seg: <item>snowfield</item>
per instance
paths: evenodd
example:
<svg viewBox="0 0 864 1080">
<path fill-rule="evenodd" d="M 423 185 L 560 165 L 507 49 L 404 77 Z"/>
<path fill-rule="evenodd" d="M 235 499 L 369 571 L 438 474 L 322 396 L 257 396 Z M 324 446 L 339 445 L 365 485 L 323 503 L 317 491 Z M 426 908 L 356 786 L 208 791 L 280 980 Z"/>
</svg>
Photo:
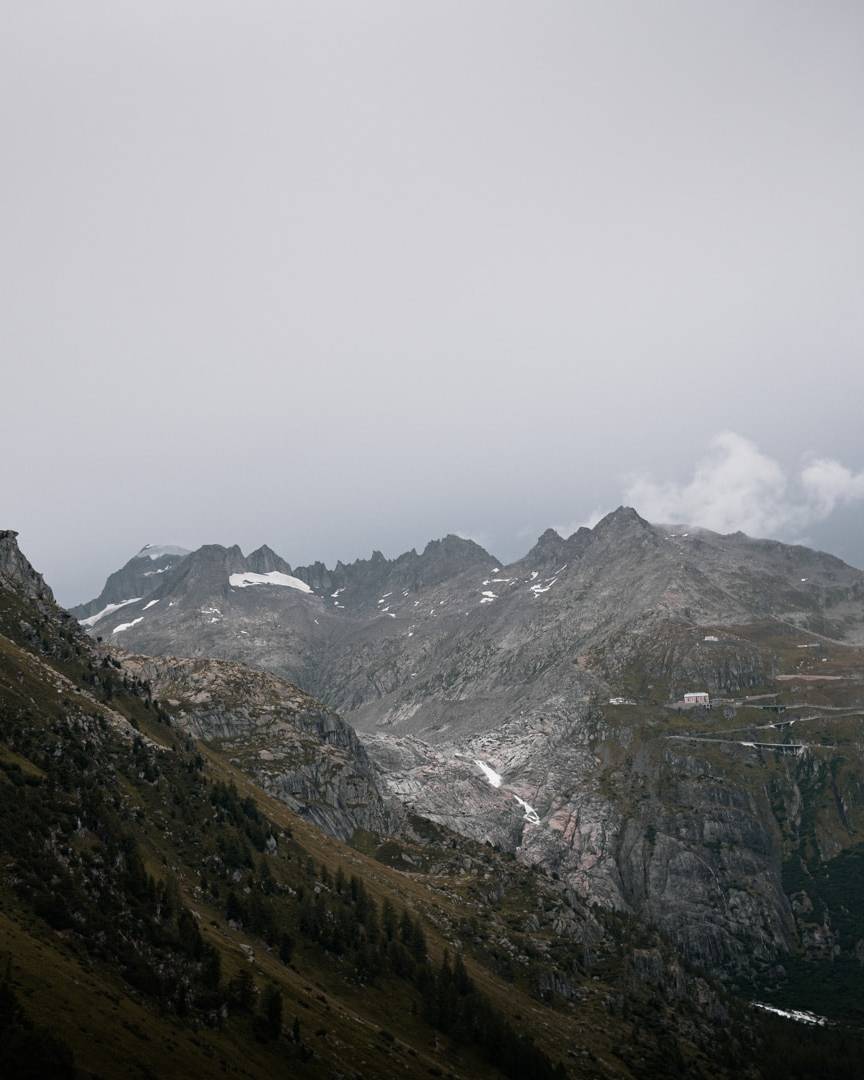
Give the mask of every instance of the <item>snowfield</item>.
<svg viewBox="0 0 864 1080">
<path fill-rule="evenodd" d="M 109 604 L 99 612 L 84 619 L 79 620 L 81 626 L 92 627 L 103 618 L 115 611 L 130 604 L 135 603 L 142 599 L 141 597 L 128 599 L 114 604 Z"/>
<path fill-rule="evenodd" d="M 500 788 L 503 782 L 503 777 L 488 765 L 484 762 L 478 759 L 474 759 L 474 763 L 483 773 L 490 785 L 496 788 Z M 540 824 L 540 817 L 536 810 L 518 795 L 512 792 L 507 793 L 524 809 L 524 819 L 532 824 Z"/>
<path fill-rule="evenodd" d="M 490 785 L 497 788 L 501 786 L 503 780 L 502 776 L 485 763 L 475 759 L 474 763 L 484 774 Z"/>
<path fill-rule="evenodd" d="M 167 555 L 181 557 L 190 554 L 189 550 L 175 545 L 145 545 L 138 553 L 137 558 L 148 557 L 155 560 Z"/>
<path fill-rule="evenodd" d="M 752 1002 L 754 1007 L 797 1022 L 820 1026 L 826 1026 L 830 1023 L 827 1018 L 802 1010 L 786 1010 L 765 1003 L 757 1002 Z"/>
<path fill-rule="evenodd" d="M 524 816 L 525 820 L 533 824 L 540 824 L 540 820 L 538 812 L 518 795 L 511 793 L 513 798 L 521 805 L 524 811 Z"/>
<path fill-rule="evenodd" d="M 259 585 L 270 585 L 291 588 L 309 594 L 314 592 L 307 583 L 297 578 L 279 571 L 273 571 L 263 574 L 250 572 L 234 573 L 229 576 L 229 585 L 236 588 L 242 588 Z"/>
</svg>

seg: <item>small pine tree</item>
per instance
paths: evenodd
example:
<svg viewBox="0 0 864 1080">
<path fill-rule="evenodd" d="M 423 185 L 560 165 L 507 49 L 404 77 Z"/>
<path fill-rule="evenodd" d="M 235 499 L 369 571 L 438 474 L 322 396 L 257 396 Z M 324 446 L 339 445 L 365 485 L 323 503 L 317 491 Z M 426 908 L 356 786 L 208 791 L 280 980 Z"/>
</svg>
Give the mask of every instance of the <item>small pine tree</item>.
<svg viewBox="0 0 864 1080">
<path fill-rule="evenodd" d="M 473 985 L 464 963 L 461 953 L 457 955 L 453 971 L 453 981 L 457 991 L 461 995 L 467 995 L 473 989 Z"/>
<path fill-rule="evenodd" d="M 226 918 L 231 921 L 242 923 L 244 916 L 243 908 L 239 899 L 235 892 L 229 892 L 226 902 Z"/>
<path fill-rule="evenodd" d="M 281 990 L 277 987 L 270 985 L 264 993 L 262 1001 L 262 1013 L 265 1024 L 266 1034 L 272 1039 L 276 1039 L 281 1035 L 283 1015 L 283 998 Z"/>
<path fill-rule="evenodd" d="M 253 1010 L 256 994 L 256 989 L 253 977 L 248 968 L 241 968 L 228 984 L 228 991 L 229 999 L 237 1009 L 248 1012 Z"/>
<path fill-rule="evenodd" d="M 181 949 L 191 958 L 198 959 L 202 956 L 204 945 L 202 937 L 196 921 L 194 917 L 189 910 L 184 908 L 180 913 L 178 920 L 178 938 Z"/>
<path fill-rule="evenodd" d="M 425 935 L 421 924 L 419 920 L 415 920 L 412 931 L 411 943 L 409 947 L 412 955 L 418 963 L 422 963 L 428 958 L 428 950 Z"/>
<path fill-rule="evenodd" d="M 157 889 L 157 903 L 162 917 L 169 921 L 173 921 L 178 915 L 182 907 L 178 883 L 174 874 L 169 873 L 164 881 L 160 883 Z"/>
<path fill-rule="evenodd" d="M 221 981 L 221 956 L 217 949 L 209 945 L 204 945 L 204 952 L 202 970 L 202 978 L 205 985 L 211 989 L 218 989 Z"/>
<path fill-rule="evenodd" d="M 271 871 L 269 865 L 266 861 L 262 861 L 259 872 L 259 881 L 261 889 L 266 895 L 272 895 L 276 890 L 276 883 Z"/>
<path fill-rule="evenodd" d="M 394 939 L 397 929 L 397 917 L 395 909 L 389 898 L 385 898 L 382 907 L 381 917 L 382 927 L 386 938 L 389 942 Z"/>
<path fill-rule="evenodd" d="M 292 937 L 286 933 L 281 936 L 279 947 L 279 957 L 283 964 L 288 965 L 292 959 L 294 948 L 294 942 Z"/>
</svg>

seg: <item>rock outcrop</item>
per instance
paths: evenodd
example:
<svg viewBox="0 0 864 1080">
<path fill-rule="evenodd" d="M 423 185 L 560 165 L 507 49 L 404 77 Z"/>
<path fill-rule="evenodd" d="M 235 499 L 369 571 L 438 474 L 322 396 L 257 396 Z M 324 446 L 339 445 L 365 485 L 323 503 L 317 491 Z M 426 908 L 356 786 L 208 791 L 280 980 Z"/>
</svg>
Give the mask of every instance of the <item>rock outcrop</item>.
<svg viewBox="0 0 864 1080">
<path fill-rule="evenodd" d="M 42 575 L 38 573 L 21 553 L 17 543 L 18 532 L 11 530 L 0 530 L 0 587 L 4 587 L 31 599 L 53 604 L 53 594 L 50 588 L 46 585 Z"/>
<path fill-rule="evenodd" d="M 147 683 L 178 727 L 224 752 L 262 788 L 335 837 L 348 840 L 358 828 L 381 834 L 397 831 L 400 821 L 399 804 L 387 805 L 378 788 L 374 768 L 353 729 L 333 713 L 283 679 L 224 661 L 137 657 L 118 652 L 124 672 Z"/>
</svg>

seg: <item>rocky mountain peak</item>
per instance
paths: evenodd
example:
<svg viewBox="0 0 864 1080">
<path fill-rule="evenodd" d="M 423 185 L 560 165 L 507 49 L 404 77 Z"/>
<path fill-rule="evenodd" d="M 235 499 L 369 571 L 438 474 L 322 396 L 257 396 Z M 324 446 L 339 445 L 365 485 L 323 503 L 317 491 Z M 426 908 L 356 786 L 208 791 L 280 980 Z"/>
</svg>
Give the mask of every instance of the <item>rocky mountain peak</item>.
<svg viewBox="0 0 864 1080">
<path fill-rule="evenodd" d="M 171 545 L 151 545 L 147 544 L 118 570 L 109 575 L 100 595 L 89 601 L 69 609 L 77 619 L 88 619 L 112 606 L 121 607 L 136 599 L 145 599 L 163 584 L 167 575 L 190 554 L 186 549 Z"/>
<path fill-rule="evenodd" d="M 449 556 L 459 556 L 471 559 L 478 557 L 485 561 L 492 558 L 489 553 L 473 540 L 454 534 L 447 534 L 445 537 L 429 541 L 423 551 L 423 556 L 430 556 L 439 553 L 445 553 Z"/>
<path fill-rule="evenodd" d="M 626 564 L 634 560 L 641 561 L 649 556 L 665 564 L 672 552 L 666 550 L 655 527 L 643 518 L 631 507 L 620 506 L 603 518 L 586 535 L 574 534 L 570 541 L 582 550 L 590 551 L 592 559 L 602 559 L 607 563 L 611 560 L 623 560 Z"/>
<path fill-rule="evenodd" d="M 399 557 L 395 565 L 401 571 L 400 578 L 406 575 L 400 582 L 412 588 L 430 586 L 448 580 L 473 567 L 488 569 L 494 564 L 501 565 L 498 561 L 476 542 L 453 534 L 449 534 L 443 538 L 430 541 L 419 556 L 412 552 Z"/>
<path fill-rule="evenodd" d="M 229 586 L 228 578 L 231 574 L 249 569 L 246 558 L 238 544 L 227 547 L 216 544 L 207 544 L 186 556 L 173 572 L 165 575 L 165 579 L 155 595 L 176 594 L 190 595 L 196 597 L 211 597 L 226 591 Z"/>
<path fill-rule="evenodd" d="M 291 566 L 280 556 L 265 544 L 254 551 L 246 558 L 246 569 L 259 573 L 270 573 L 275 571 L 292 574 Z"/>
<path fill-rule="evenodd" d="M 539 537 L 526 556 L 514 564 L 512 568 L 522 571 L 539 569 L 570 563 L 580 558 L 596 539 L 627 535 L 628 525 L 633 525 L 633 518 L 644 525 L 648 525 L 633 511 L 623 507 L 604 518 L 594 530 L 582 526 L 565 539 L 555 528 L 547 528 Z"/>
<path fill-rule="evenodd" d="M 567 542 L 555 528 L 547 528 L 540 536 L 537 540 L 529 555 L 534 554 L 559 554 Z"/>
<path fill-rule="evenodd" d="M 606 535 L 612 533 L 617 533 L 641 531 L 648 531 L 652 530 L 651 524 L 640 516 L 636 510 L 622 505 L 602 518 L 592 530 L 596 535 Z"/>
<path fill-rule="evenodd" d="M 148 558 L 152 560 L 158 560 L 168 556 L 176 558 L 181 558 L 190 553 L 189 550 L 175 545 L 159 545 L 145 544 L 136 555 L 135 558 Z"/>
<path fill-rule="evenodd" d="M 554 562 L 564 561 L 567 542 L 554 528 L 547 528 L 539 537 L 534 545 L 524 557 L 514 565 L 525 569 L 538 568 Z"/>
<path fill-rule="evenodd" d="M 234 559 L 244 560 L 245 558 L 239 545 L 232 545 L 228 547 L 218 544 L 207 544 L 202 546 L 191 554 L 191 561 L 220 561 L 226 557 Z"/>
<path fill-rule="evenodd" d="M 289 572 L 305 581 L 315 592 L 327 593 L 337 586 L 333 583 L 340 580 L 343 575 L 345 568 L 341 562 L 337 564 L 335 571 L 331 572 L 321 560 L 304 567 L 299 567 Z"/>
<path fill-rule="evenodd" d="M 430 541 L 419 555 L 414 548 L 390 560 L 379 550 L 375 550 L 368 559 L 358 559 L 348 565 L 339 561 L 331 572 L 322 562 L 296 568 L 294 573 L 312 586 L 317 591 L 339 599 L 339 607 L 375 609 L 382 595 L 395 590 L 412 590 L 435 585 L 454 577 L 473 567 L 488 569 L 496 560 L 477 543 L 453 534 Z"/>
<path fill-rule="evenodd" d="M 53 594 L 41 575 L 32 566 L 20 550 L 17 541 L 18 532 L 11 530 L 0 530 L 0 585 L 4 586 L 31 598 L 53 602 Z"/>
</svg>

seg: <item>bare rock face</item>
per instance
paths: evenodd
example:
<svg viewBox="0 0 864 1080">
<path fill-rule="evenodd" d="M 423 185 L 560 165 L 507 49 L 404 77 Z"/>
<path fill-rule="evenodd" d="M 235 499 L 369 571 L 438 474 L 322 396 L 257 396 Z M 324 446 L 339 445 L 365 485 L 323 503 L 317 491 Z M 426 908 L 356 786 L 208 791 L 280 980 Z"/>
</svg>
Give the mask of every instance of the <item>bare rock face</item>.
<svg viewBox="0 0 864 1080">
<path fill-rule="evenodd" d="M 432 746 L 410 736 L 400 737 L 370 734 L 363 736 L 363 744 L 377 767 L 380 785 L 409 810 L 480 842 L 488 841 L 505 850 L 515 851 L 519 844 L 525 812 L 518 802 L 490 784 L 476 762 L 463 751 L 443 746 Z"/>
<path fill-rule="evenodd" d="M 545 724 L 527 721 L 459 743 L 428 745 L 417 738 L 376 733 L 363 738 L 381 773 L 380 782 L 412 810 L 477 840 L 487 840 L 563 882 L 586 903 L 595 903 L 660 928 L 687 962 L 717 975 L 760 980 L 791 955 L 826 961 L 838 945 L 832 922 L 831 896 L 815 907 L 806 892 L 793 893 L 787 881 L 789 870 L 806 852 L 804 878 L 823 865 L 830 885 L 832 862 L 864 840 L 861 759 L 848 759 L 851 743 L 844 744 L 845 767 L 819 750 L 786 752 L 760 751 L 747 731 L 725 741 L 669 735 L 683 728 L 670 715 L 639 707 L 592 706 L 568 726 L 549 717 Z"/>
<path fill-rule="evenodd" d="M 389 561 L 380 554 L 330 571 L 320 563 L 294 570 L 267 547 L 245 557 L 239 548 L 207 545 L 168 568 L 153 591 L 95 620 L 90 610 L 108 595 L 86 605 L 91 633 L 147 654 L 211 656 L 235 660 L 285 676 L 348 716 L 362 730 L 388 729 L 432 742 L 498 724 L 520 699 L 546 704 L 562 697 L 582 697 L 627 679 L 635 665 L 648 682 L 663 681 L 670 700 L 696 680 L 709 691 L 731 693 L 761 684 L 774 673 L 771 652 L 754 647 L 740 628 L 766 621 L 851 642 L 864 641 L 864 575 L 831 556 L 802 548 L 676 526 L 652 526 L 629 508 L 619 508 L 591 530 L 581 529 L 566 540 L 548 529 L 525 558 L 505 568 L 474 543 L 450 536 Z"/>
<path fill-rule="evenodd" d="M 289 564 L 265 544 L 249 555 L 246 561 L 247 568 L 251 571 L 264 574 L 279 572 L 291 575 L 292 571 Z"/>
<path fill-rule="evenodd" d="M 349 839 L 358 828 L 380 833 L 395 831 L 400 819 L 398 805 L 388 807 L 378 788 L 373 767 L 352 728 L 319 703 L 280 678 L 223 661 L 136 657 L 121 653 L 124 670 L 147 683 L 182 730 L 214 746 L 237 762 L 262 788 L 339 839 Z"/>
<path fill-rule="evenodd" d="M 20 551 L 17 541 L 18 532 L 11 530 L 0 530 L 0 585 L 29 598 L 54 604 L 53 592 L 45 583 L 42 575 L 38 573 Z"/>
<path fill-rule="evenodd" d="M 332 571 L 319 562 L 296 570 L 296 574 L 311 585 L 313 589 L 332 601 L 334 608 L 352 612 L 377 612 L 380 600 L 421 591 L 451 580 L 470 568 L 479 568 L 494 563 L 493 557 L 475 542 L 453 535 L 449 535 L 441 539 L 430 541 L 421 553 L 413 549 L 392 560 L 385 558 L 380 551 L 375 551 L 370 558 L 346 565 L 340 562 Z"/>
</svg>

